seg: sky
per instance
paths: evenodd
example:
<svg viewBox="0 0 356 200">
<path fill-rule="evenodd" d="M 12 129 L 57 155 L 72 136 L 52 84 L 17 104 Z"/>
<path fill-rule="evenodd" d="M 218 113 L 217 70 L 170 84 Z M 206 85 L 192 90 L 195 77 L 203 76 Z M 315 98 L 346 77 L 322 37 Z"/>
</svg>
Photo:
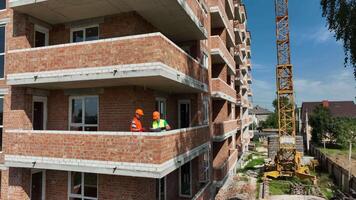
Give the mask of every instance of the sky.
<svg viewBox="0 0 356 200">
<path fill-rule="evenodd" d="M 342 100 L 355 101 L 356 95 L 356 83 L 351 68 L 344 68 L 344 54 L 342 43 L 336 41 L 332 32 L 329 31 L 326 26 L 326 20 L 322 16 L 322 11 L 320 5 L 320 0 L 289 0 L 289 22 L 291 38 L 291 61 L 294 68 L 294 77 L 295 95 L 298 106 L 303 102 L 311 101 L 334 100 Z M 277 61 L 276 48 L 274 0 L 244 0 L 247 11 L 248 20 L 247 24 L 248 28 L 251 32 L 252 73 L 253 79 L 252 87 L 253 93 L 253 104 L 262 106 L 267 108 L 273 110 L 272 102 L 276 97 L 275 69 Z"/>
</svg>

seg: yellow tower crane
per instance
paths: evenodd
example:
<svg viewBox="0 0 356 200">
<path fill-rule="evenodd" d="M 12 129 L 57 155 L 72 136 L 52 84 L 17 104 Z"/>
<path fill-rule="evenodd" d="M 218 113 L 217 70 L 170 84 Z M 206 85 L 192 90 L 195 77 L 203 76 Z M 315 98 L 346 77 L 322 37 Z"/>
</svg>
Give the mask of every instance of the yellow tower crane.
<svg viewBox="0 0 356 200">
<path fill-rule="evenodd" d="M 288 13 L 288 0 L 275 0 L 276 25 L 277 49 L 277 54 L 276 81 L 277 89 L 278 111 L 278 119 L 279 129 L 278 133 L 279 139 L 279 149 L 275 158 L 275 161 L 273 165 L 269 167 L 269 171 L 264 174 L 265 177 L 271 177 L 276 178 L 284 176 L 297 176 L 301 178 L 305 178 L 312 179 L 315 183 L 316 177 L 309 174 L 309 168 L 302 165 L 302 153 L 297 152 L 296 143 L 296 123 L 295 106 L 293 80 L 293 67 L 291 63 L 290 48 L 289 16 Z"/>
</svg>

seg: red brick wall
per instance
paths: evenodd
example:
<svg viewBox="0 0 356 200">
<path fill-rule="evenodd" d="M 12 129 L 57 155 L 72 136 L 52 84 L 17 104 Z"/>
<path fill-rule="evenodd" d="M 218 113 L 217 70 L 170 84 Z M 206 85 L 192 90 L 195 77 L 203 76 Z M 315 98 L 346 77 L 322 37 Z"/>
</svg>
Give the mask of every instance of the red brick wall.
<svg viewBox="0 0 356 200">
<path fill-rule="evenodd" d="M 99 199 L 108 200 L 113 200 L 111 199 L 120 200 L 125 200 L 129 199 L 136 200 L 155 200 L 155 179 L 141 178 L 133 177 L 119 176 L 99 175 L 99 186 L 98 190 L 99 194 Z"/>
<path fill-rule="evenodd" d="M 66 158 L 81 159 L 126 162 L 154 163 L 159 164 L 164 162 L 203 144 L 209 140 L 209 135 L 208 128 L 203 128 L 184 132 L 176 133 L 178 134 L 157 137 L 147 136 L 102 136 L 88 134 L 84 135 L 56 134 L 38 134 L 25 133 L 20 134 L 4 132 L 3 137 L 5 154 L 11 155 L 41 156 L 45 157 Z"/>
<path fill-rule="evenodd" d="M 46 189 L 45 196 L 46 194 L 46 199 L 51 200 L 63 200 L 68 198 L 68 172 L 64 171 L 63 171 L 46 170 Z"/>
<path fill-rule="evenodd" d="M 227 65 L 225 64 L 214 64 L 212 67 L 212 78 L 219 78 L 225 81 L 226 83 L 227 81 Z"/>
<path fill-rule="evenodd" d="M 10 168 L 10 169 L 6 171 L 2 171 L 1 182 L 1 199 L 4 200 L 30 200 L 30 178 L 31 176 L 30 169 L 16 168 Z"/>
<path fill-rule="evenodd" d="M 38 49 L 34 51 L 16 52 L 6 54 L 8 74 L 28 72 L 33 72 L 53 70 L 106 66 L 129 64 L 135 64 L 153 62 L 161 62 L 177 70 L 205 83 L 207 82 L 207 71 L 177 48 L 160 36 L 152 36 L 145 38 L 141 38 L 112 41 L 101 42 L 90 44 L 77 44 L 73 46 L 69 46 L 46 49 Z"/>
<path fill-rule="evenodd" d="M 229 146 L 229 141 L 227 140 L 222 141 L 224 142 L 214 142 L 213 145 L 213 156 L 214 160 L 213 161 L 213 166 L 214 168 L 218 168 L 228 159 L 229 155 L 229 151 L 230 147 Z"/>
<path fill-rule="evenodd" d="M 227 101 L 223 100 L 213 100 L 212 103 L 213 117 L 212 119 L 214 123 L 217 122 L 222 122 L 228 120 L 228 108 Z"/>
</svg>

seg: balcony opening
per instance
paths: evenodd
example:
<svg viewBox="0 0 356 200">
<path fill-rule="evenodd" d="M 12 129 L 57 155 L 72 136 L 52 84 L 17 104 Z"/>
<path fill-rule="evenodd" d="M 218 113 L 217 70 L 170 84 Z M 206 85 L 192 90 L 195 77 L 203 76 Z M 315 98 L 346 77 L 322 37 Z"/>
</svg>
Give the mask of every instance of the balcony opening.
<svg viewBox="0 0 356 200">
<path fill-rule="evenodd" d="M 33 115 L 32 113 L 33 121 L 33 129 L 36 130 L 46 130 L 47 128 L 47 97 L 42 97 L 34 96 L 33 99 Z"/>
<path fill-rule="evenodd" d="M 34 47 L 39 47 L 48 46 L 49 44 L 49 30 L 47 28 L 37 25 L 35 25 L 34 36 Z"/>
<path fill-rule="evenodd" d="M 179 119 L 178 123 L 178 127 L 181 128 L 186 128 L 190 127 L 191 115 L 191 104 L 189 100 L 179 100 L 178 103 L 178 119 Z"/>
<path fill-rule="evenodd" d="M 44 170 L 32 170 L 31 173 L 31 190 L 30 197 L 31 195 L 31 200 L 46 200 L 45 195 L 46 187 L 45 189 L 46 175 L 46 171 Z"/>
<path fill-rule="evenodd" d="M 182 197 L 192 198 L 192 168 L 191 161 L 188 162 L 179 168 L 179 195 Z"/>
</svg>

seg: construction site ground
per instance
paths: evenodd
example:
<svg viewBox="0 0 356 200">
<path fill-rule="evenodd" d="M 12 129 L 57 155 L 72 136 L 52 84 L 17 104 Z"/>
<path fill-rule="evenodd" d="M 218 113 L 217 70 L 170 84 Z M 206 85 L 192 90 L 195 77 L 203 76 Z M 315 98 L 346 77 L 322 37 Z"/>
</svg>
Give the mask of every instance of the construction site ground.
<svg viewBox="0 0 356 200">
<path fill-rule="evenodd" d="M 349 150 L 347 149 L 338 149 L 324 148 L 320 148 L 321 153 L 322 152 L 339 165 L 341 166 L 345 166 L 346 169 L 349 169 L 347 168 L 349 165 Z M 355 147 L 352 151 L 351 159 L 352 161 L 352 172 L 355 177 L 356 175 L 356 149 Z"/>
<path fill-rule="evenodd" d="M 225 184 L 219 192 L 216 197 L 217 200 L 234 200 L 239 199 L 244 200 L 261 199 L 262 184 L 263 167 L 264 159 L 267 158 L 267 149 L 265 144 L 260 141 L 255 141 L 255 147 L 254 151 L 250 151 L 249 155 L 246 157 L 246 161 L 242 168 L 237 170 L 235 175 Z M 282 200 L 286 199 L 290 200 L 297 199 L 313 199 L 317 200 L 322 199 L 331 199 L 334 195 L 334 191 L 335 187 L 332 180 L 328 174 L 316 172 L 312 173 L 318 176 L 318 185 L 316 188 L 310 181 L 304 180 L 300 180 L 295 178 L 283 180 L 276 180 L 270 179 L 268 182 L 268 199 Z"/>
</svg>

